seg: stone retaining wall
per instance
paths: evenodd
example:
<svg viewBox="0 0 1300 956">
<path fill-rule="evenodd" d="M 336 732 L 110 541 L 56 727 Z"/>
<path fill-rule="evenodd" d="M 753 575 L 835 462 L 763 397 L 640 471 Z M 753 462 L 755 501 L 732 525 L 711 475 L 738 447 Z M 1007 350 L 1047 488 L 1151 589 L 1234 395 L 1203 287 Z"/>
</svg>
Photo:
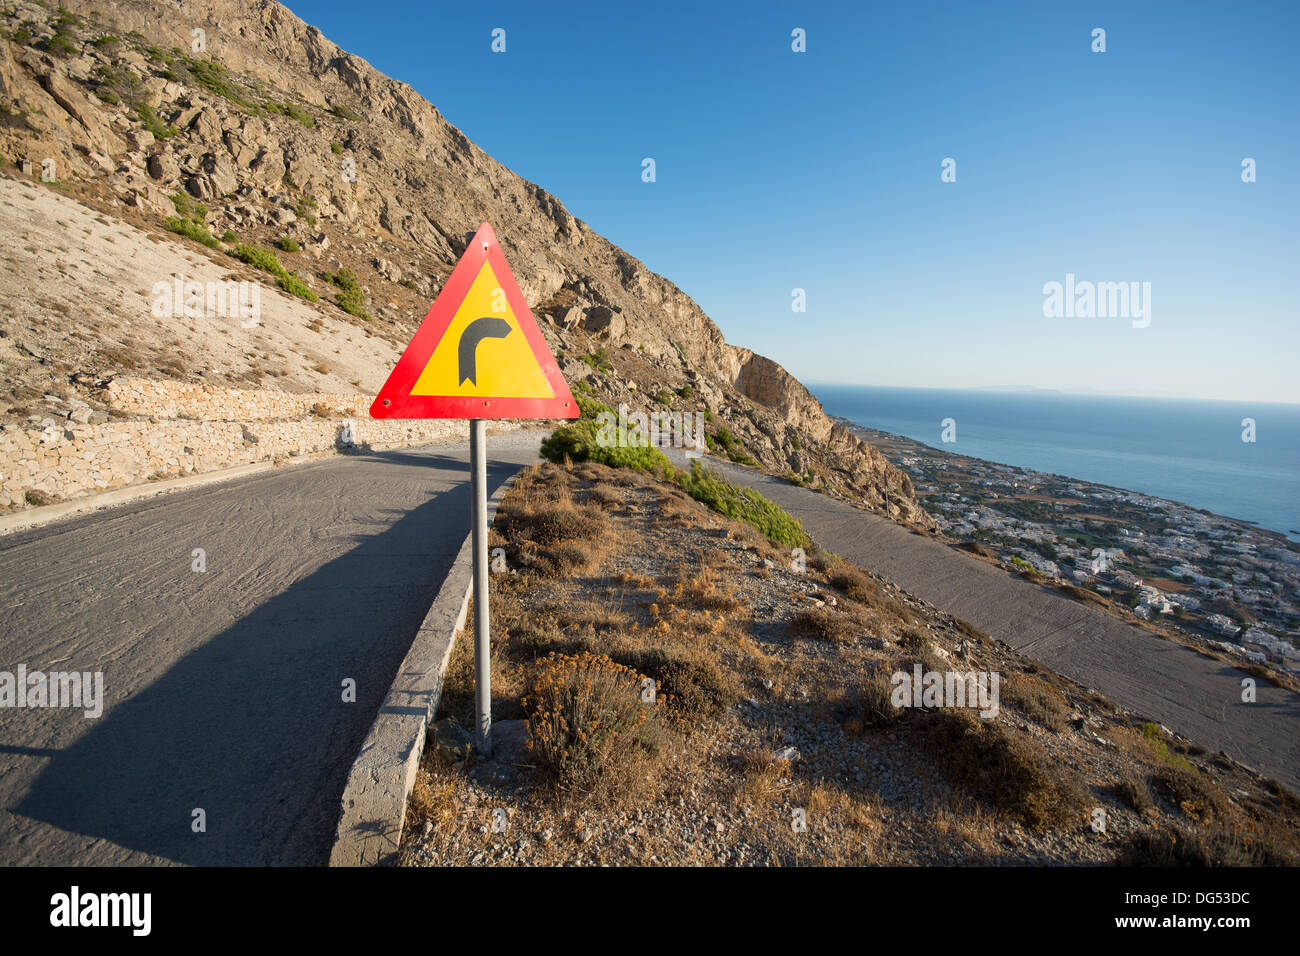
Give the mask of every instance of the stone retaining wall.
<svg viewBox="0 0 1300 956">
<path fill-rule="evenodd" d="M 65 419 L 39 430 L 10 424 L 0 427 L 0 508 L 12 509 L 86 495 L 135 484 L 339 449 L 345 425 L 351 424 L 356 444 L 380 448 L 420 444 L 467 435 L 463 421 L 373 420 L 366 414 L 372 399 L 362 395 L 292 394 L 130 379 L 109 384 L 111 407 L 146 417 L 77 425 Z M 327 418 L 309 413 L 317 403 L 351 415 L 346 418 Z"/>
<path fill-rule="evenodd" d="M 120 378 L 112 380 L 107 389 L 107 400 L 112 407 L 131 415 L 159 418 L 184 418 L 208 421 L 237 421 L 246 422 L 305 418 L 318 405 L 344 416 L 365 416 L 374 398 L 357 394 L 311 393 L 289 393 L 264 389 L 239 389 L 142 378 Z"/>
</svg>

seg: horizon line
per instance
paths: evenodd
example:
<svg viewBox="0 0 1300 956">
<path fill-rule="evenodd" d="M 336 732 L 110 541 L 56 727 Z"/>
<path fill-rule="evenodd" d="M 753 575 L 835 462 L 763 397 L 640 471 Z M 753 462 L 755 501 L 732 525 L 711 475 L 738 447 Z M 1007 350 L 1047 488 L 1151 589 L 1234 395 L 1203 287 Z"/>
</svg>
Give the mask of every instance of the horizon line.
<svg viewBox="0 0 1300 956">
<path fill-rule="evenodd" d="M 1237 398 L 1214 398 L 1179 395 L 1129 394 L 1102 392 L 1080 392 L 1054 388 L 1023 386 L 968 386 L 902 385 L 804 379 L 798 379 L 811 391 L 818 386 L 964 392 L 986 392 L 1020 394 L 1038 394 L 1045 393 L 1068 397 L 1126 399 L 1142 399 L 1158 401 L 1189 402 L 1211 402 L 1262 405 L 1273 405 L 1300 408 L 1300 400 L 1290 401 Z"/>
</svg>

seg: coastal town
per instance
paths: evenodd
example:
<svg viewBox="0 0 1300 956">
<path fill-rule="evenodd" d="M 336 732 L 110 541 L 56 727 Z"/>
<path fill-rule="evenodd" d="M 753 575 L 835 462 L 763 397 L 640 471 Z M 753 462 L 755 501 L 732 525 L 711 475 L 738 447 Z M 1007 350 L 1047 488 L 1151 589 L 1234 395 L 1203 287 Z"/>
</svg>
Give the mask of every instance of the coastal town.
<svg viewBox="0 0 1300 956">
<path fill-rule="evenodd" d="M 1174 501 L 1117 488 L 960 455 L 843 420 L 911 477 L 921 505 L 934 517 L 943 534 L 1031 578 L 1069 589 L 1084 589 L 1105 600 L 1118 613 L 1166 626 L 1191 641 L 1269 670 L 1300 676 L 1300 545 L 1284 535 Z"/>
</svg>

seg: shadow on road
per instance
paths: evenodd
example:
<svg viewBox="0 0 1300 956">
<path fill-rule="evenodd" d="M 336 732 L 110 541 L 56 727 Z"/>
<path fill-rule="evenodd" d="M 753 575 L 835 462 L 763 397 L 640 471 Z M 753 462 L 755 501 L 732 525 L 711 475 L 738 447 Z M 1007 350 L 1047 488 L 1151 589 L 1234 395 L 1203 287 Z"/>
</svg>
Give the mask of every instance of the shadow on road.
<svg viewBox="0 0 1300 956">
<path fill-rule="evenodd" d="M 466 481 L 410 510 L 383 531 L 361 538 L 351 550 L 269 599 L 237 623 L 205 641 L 144 690 L 116 705 L 70 748 L 56 752 L 15 811 L 29 818 L 181 863 L 200 865 L 312 865 L 327 862 L 347 774 L 404 656 L 469 527 L 469 489 Z M 465 469 L 464 461 L 442 456 L 372 453 L 365 458 L 403 465 Z M 489 493 L 518 469 L 514 463 L 489 464 Z M 356 703 L 343 703 L 343 680 L 356 680 Z M 194 832 L 198 809 L 204 814 L 207 832 Z"/>
</svg>

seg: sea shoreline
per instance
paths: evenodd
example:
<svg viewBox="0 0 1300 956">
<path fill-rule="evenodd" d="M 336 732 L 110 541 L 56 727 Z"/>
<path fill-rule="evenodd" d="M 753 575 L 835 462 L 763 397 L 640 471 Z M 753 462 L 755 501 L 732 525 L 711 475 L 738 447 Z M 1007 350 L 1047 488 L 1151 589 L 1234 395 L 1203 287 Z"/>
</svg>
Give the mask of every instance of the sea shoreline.
<svg viewBox="0 0 1300 956">
<path fill-rule="evenodd" d="M 832 415 L 909 476 L 921 506 L 936 520 L 945 538 L 983 547 L 1009 567 L 1043 579 L 1089 591 L 1146 621 L 1167 621 L 1206 641 L 1231 642 L 1236 651 L 1248 649 L 1254 658 L 1300 674 L 1300 545 L 1281 532 L 1169 498 L 961 454 Z"/>
</svg>

